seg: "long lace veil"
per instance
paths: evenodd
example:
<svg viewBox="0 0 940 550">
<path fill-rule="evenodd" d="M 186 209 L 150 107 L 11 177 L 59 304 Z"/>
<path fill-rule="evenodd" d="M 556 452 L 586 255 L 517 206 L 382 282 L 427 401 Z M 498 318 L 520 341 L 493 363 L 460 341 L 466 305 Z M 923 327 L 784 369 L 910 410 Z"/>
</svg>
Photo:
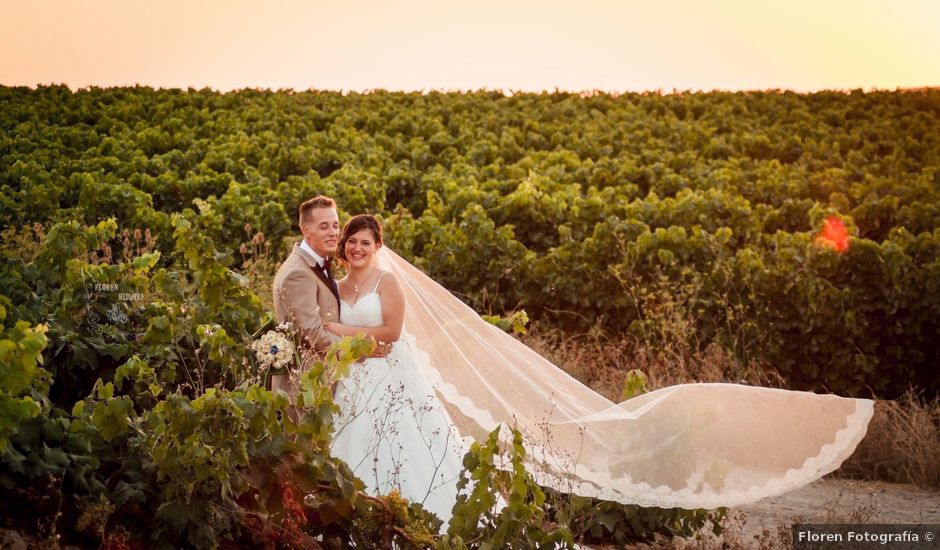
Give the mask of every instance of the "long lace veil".
<svg viewBox="0 0 940 550">
<path fill-rule="evenodd" d="M 502 423 L 514 425 L 524 434 L 531 468 L 540 484 L 566 492 L 643 506 L 705 508 L 742 505 L 807 484 L 838 468 L 862 440 L 873 412 L 873 401 L 733 384 L 688 384 L 663 388 L 616 404 L 585 386 L 511 336 L 481 319 L 472 309 L 385 246 L 378 253 L 379 266 L 395 274 L 404 289 L 406 304 L 404 338 L 417 356 L 423 371 L 434 385 L 461 437 L 478 439 Z"/>
</svg>

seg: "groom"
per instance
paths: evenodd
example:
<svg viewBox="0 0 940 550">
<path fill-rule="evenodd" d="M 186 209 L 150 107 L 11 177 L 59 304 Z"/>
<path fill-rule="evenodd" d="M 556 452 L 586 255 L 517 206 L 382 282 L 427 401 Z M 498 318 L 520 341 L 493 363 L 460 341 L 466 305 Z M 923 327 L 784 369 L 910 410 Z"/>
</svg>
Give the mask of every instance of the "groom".
<svg viewBox="0 0 940 550">
<path fill-rule="evenodd" d="M 304 351 L 314 350 L 319 356 L 337 337 L 323 328 L 323 321 L 339 321 L 340 305 L 338 291 L 331 264 L 331 257 L 336 250 L 340 234 L 340 229 L 336 202 L 331 198 L 321 195 L 306 201 L 299 206 L 299 225 L 304 239 L 295 245 L 290 255 L 278 269 L 273 282 L 273 292 L 275 315 L 278 323 L 291 322 L 302 339 L 303 350 L 301 356 L 306 357 Z M 272 390 L 283 390 L 289 395 L 293 404 L 296 392 L 287 375 L 273 375 L 272 380 Z M 303 370 L 310 359 L 305 357 Z"/>
</svg>

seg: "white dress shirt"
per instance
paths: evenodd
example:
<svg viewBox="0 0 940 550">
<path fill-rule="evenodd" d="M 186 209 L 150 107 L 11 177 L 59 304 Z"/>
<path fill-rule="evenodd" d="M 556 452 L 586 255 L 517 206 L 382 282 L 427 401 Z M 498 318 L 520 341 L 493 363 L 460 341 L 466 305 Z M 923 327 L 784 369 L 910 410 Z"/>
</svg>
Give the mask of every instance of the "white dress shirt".
<svg viewBox="0 0 940 550">
<path fill-rule="evenodd" d="M 319 268 L 322 270 L 325 264 L 325 259 L 315 252 L 309 245 L 305 239 L 303 239 L 300 248 L 302 250 L 312 257 L 316 262 Z"/>
</svg>

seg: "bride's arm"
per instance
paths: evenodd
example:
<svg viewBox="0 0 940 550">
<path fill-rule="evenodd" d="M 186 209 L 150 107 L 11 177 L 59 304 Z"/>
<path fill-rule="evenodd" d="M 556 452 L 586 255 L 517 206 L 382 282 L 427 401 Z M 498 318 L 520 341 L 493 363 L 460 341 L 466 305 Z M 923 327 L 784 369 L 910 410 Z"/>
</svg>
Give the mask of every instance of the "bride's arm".
<svg viewBox="0 0 940 550">
<path fill-rule="evenodd" d="M 390 343 L 398 340 L 402 329 L 405 305 L 404 295 L 401 287 L 396 277 L 391 273 L 385 273 L 378 290 L 380 296 L 384 325 L 372 327 L 362 327 L 333 322 L 324 323 L 324 327 L 329 331 L 341 336 L 354 336 L 361 333 L 373 337 L 376 341 Z"/>
</svg>

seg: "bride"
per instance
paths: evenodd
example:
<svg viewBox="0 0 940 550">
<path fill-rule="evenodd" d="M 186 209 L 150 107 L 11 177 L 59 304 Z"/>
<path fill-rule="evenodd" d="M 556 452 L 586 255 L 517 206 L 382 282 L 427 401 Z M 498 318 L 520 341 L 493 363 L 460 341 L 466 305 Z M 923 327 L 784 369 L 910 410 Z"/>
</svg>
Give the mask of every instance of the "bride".
<svg viewBox="0 0 940 550">
<path fill-rule="evenodd" d="M 342 411 L 332 451 L 345 460 L 375 493 L 398 488 L 406 498 L 422 503 L 446 522 L 450 516 L 462 452 L 470 440 L 482 438 L 501 424 L 514 425 L 524 436 L 530 470 L 539 484 L 565 492 L 643 506 L 705 508 L 742 505 L 803 486 L 838 468 L 864 436 L 873 411 L 873 401 L 733 384 L 684 384 L 661 389 L 615 404 L 580 383 L 509 335 L 484 321 L 473 310 L 382 244 L 381 227 L 373 217 L 360 214 L 346 223 L 337 254 L 348 262 L 348 275 L 338 283 L 343 306 L 340 320 L 324 326 L 341 337 L 363 333 L 394 344 L 387 357 L 366 359 L 342 383 L 335 397 Z"/>
<path fill-rule="evenodd" d="M 447 523 L 456 497 L 456 485 L 462 465 L 463 448 L 452 422 L 434 393 L 434 389 L 417 365 L 417 357 L 401 338 L 405 307 L 404 293 L 396 275 L 377 267 L 376 254 L 382 246 L 382 230 L 377 220 L 369 215 L 357 215 L 346 223 L 338 245 L 337 256 L 347 264 L 348 275 L 336 283 L 342 304 L 340 322 L 325 322 L 323 328 L 340 336 L 351 336 L 362 333 L 380 342 L 394 343 L 387 355 L 354 364 L 348 377 L 339 383 L 334 398 L 341 410 L 331 448 L 332 455 L 344 459 L 372 494 L 386 494 L 396 488 L 409 500 L 420 503 Z"/>
</svg>

